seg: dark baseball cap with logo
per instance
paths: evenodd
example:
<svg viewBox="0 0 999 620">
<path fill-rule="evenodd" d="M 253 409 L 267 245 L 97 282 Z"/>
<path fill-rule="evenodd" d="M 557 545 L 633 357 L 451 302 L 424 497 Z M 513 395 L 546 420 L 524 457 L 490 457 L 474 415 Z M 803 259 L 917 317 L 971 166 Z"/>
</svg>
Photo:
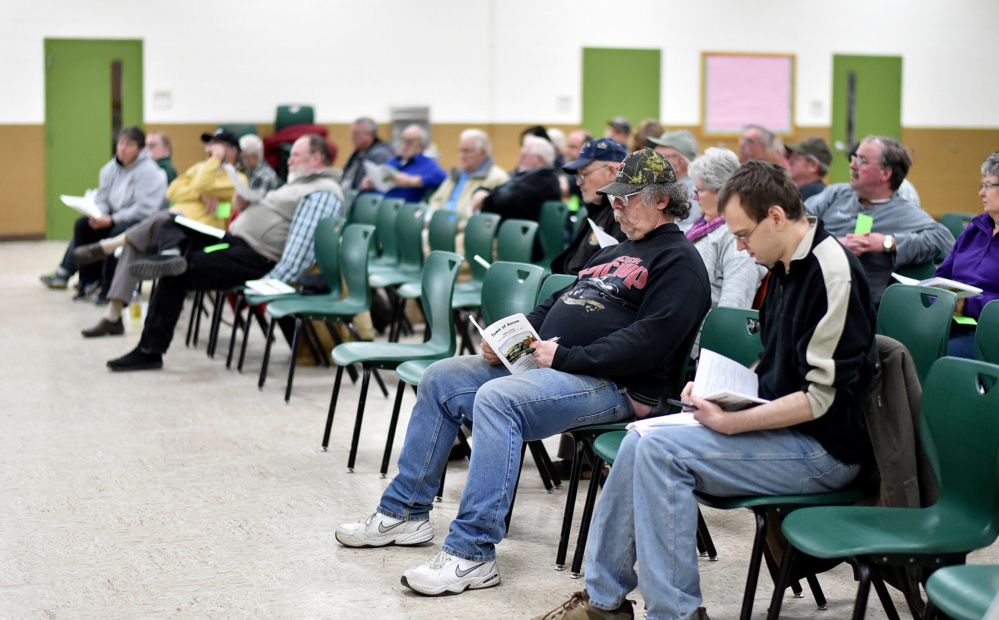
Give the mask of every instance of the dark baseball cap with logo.
<svg viewBox="0 0 999 620">
<path fill-rule="evenodd" d="M 563 170 L 569 174 L 574 174 L 580 169 L 595 161 L 607 161 L 617 163 L 621 162 L 627 155 L 626 149 L 618 142 L 609 138 L 601 138 L 596 140 L 589 140 L 584 143 L 577 159 L 564 165 Z"/>
<path fill-rule="evenodd" d="M 630 195 L 640 191 L 646 186 L 652 184 L 672 184 L 677 182 L 677 176 L 671 164 L 664 156 L 649 147 L 639 151 L 635 151 L 626 157 L 613 182 L 598 190 L 597 194 L 620 196 Z"/>
<path fill-rule="evenodd" d="M 833 157 L 832 151 L 826 141 L 819 137 L 811 137 L 799 143 L 785 143 L 785 151 L 798 153 L 813 157 L 827 167 L 831 164 Z"/>
<path fill-rule="evenodd" d="M 232 146 L 237 149 L 239 149 L 239 139 L 234 133 L 224 128 L 219 128 L 213 134 L 206 133 L 202 134 L 201 138 L 203 142 L 207 143 L 213 141 L 223 142 Z"/>
</svg>

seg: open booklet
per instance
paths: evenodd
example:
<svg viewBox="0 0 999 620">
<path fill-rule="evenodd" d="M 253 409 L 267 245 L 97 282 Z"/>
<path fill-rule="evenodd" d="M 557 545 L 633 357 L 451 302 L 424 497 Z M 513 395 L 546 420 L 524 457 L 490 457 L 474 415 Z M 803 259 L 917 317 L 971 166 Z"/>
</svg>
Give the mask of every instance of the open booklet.
<svg viewBox="0 0 999 620">
<path fill-rule="evenodd" d="M 530 345 L 540 338 L 523 313 L 519 313 L 504 318 L 484 328 L 479 325 L 474 319 L 470 317 L 471 321 L 479 331 L 483 338 L 500 358 L 502 362 L 513 375 L 537 368 Z"/>
<path fill-rule="evenodd" d="M 708 349 L 701 349 L 691 394 L 712 402 L 727 411 L 736 411 L 765 403 L 770 401 L 758 397 L 758 375 L 738 362 Z M 642 433 L 652 428 L 671 425 L 694 425 L 699 424 L 689 412 L 675 414 L 638 420 L 629 424 L 627 428 Z"/>
<path fill-rule="evenodd" d="M 92 219 L 97 219 L 103 215 L 100 211 L 95 202 L 96 190 L 88 189 L 82 197 L 65 195 L 60 196 L 61 201 L 66 205 L 76 210 Z"/>
<path fill-rule="evenodd" d="M 228 163 L 224 163 L 221 165 L 232 181 L 236 194 L 242 197 L 249 203 L 255 203 L 263 200 L 263 195 L 259 192 L 249 187 L 242 182 L 234 166 Z"/>
<path fill-rule="evenodd" d="M 592 219 L 588 218 L 587 220 L 596 237 L 596 239 L 601 249 L 610 246 L 619 244 L 619 241 L 611 235 L 607 233 L 598 225 Z"/>
<path fill-rule="evenodd" d="M 245 282 L 246 287 L 256 293 L 263 295 L 279 295 L 295 293 L 295 288 L 277 279 L 270 278 L 266 279 L 250 280 Z"/>
<path fill-rule="evenodd" d="M 943 277 L 933 277 L 920 281 L 910 277 L 905 276 L 892 272 L 892 277 L 902 284 L 915 285 L 939 288 L 953 292 L 960 298 L 982 295 L 983 290 L 979 288 Z"/>
<path fill-rule="evenodd" d="M 221 229 L 201 223 L 182 215 L 178 215 L 173 219 L 177 224 L 206 235 L 221 239 L 225 235 L 225 231 Z"/>
<path fill-rule="evenodd" d="M 367 177 L 373 184 L 376 191 L 384 193 L 396 187 L 396 184 L 393 179 L 399 171 L 385 164 L 379 164 L 369 161 L 364 161 L 365 172 Z"/>
</svg>

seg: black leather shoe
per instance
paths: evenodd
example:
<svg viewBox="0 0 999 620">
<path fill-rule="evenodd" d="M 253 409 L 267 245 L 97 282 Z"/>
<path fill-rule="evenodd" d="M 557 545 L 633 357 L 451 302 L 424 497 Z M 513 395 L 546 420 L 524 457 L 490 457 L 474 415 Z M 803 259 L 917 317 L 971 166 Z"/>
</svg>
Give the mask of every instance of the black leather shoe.
<svg viewBox="0 0 999 620">
<path fill-rule="evenodd" d="M 162 360 L 162 355 L 154 353 L 144 353 L 138 346 L 136 349 L 122 357 L 107 362 L 107 367 L 114 372 L 145 370 L 161 369 L 163 365 Z"/>
<path fill-rule="evenodd" d="M 78 266 L 85 266 L 103 260 L 107 257 L 99 242 L 76 247 L 73 252 L 73 257 Z"/>
<path fill-rule="evenodd" d="M 186 259 L 182 256 L 176 255 L 158 255 L 150 258 L 134 262 L 129 268 L 129 271 L 132 276 L 141 280 L 150 280 L 165 277 L 181 275 L 186 271 L 187 267 Z"/>
<path fill-rule="evenodd" d="M 112 322 L 102 318 L 96 326 L 86 330 L 82 330 L 83 337 L 88 338 L 93 338 L 97 337 L 123 335 L 124 331 L 122 319 L 119 317 L 118 321 Z"/>
</svg>

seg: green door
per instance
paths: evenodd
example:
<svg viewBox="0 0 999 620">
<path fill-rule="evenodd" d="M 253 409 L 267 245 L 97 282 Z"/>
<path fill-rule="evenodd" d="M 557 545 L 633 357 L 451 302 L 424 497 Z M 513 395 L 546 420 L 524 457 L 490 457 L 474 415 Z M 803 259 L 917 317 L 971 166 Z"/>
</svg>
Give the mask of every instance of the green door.
<svg viewBox="0 0 999 620">
<path fill-rule="evenodd" d="M 628 116 L 633 128 L 644 118 L 660 118 L 660 76 L 661 52 L 657 49 L 633 49 L 583 48 L 582 73 L 582 126 L 595 137 L 602 137 L 609 121 L 617 116 Z"/>
<path fill-rule="evenodd" d="M 901 140 L 901 104 L 902 58 L 898 56 L 867 56 L 833 55 L 833 89 L 831 135 L 835 154 L 829 177 L 832 183 L 849 181 L 849 163 L 847 155 L 852 146 L 868 135 L 883 135 Z"/>
<path fill-rule="evenodd" d="M 45 39 L 46 203 L 46 236 L 51 239 L 69 239 L 72 235 L 72 226 L 79 213 L 62 204 L 60 194 L 81 195 L 88 189 L 97 187 L 99 169 L 113 157 L 113 137 L 118 128 L 143 124 L 142 40 L 107 40 Z"/>
</svg>

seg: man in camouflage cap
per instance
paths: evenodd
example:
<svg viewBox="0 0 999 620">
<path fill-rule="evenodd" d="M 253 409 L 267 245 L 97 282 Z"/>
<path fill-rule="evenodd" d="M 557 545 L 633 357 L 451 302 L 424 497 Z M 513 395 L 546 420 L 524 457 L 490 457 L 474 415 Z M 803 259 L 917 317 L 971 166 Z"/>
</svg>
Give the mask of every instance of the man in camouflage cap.
<svg viewBox="0 0 999 620">
<path fill-rule="evenodd" d="M 517 483 L 522 442 L 545 438 L 583 424 L 614 422 L 647 416 L 684 367 L 692 335 L 710 307 L 710 290 L 706 269 L 697 251 L 672 221 L 689 211 L 686 187 L 678 183 L 670 162 L 649 148 L 627 156 L 614 181 L 600 190 L 609 196 L 627 240 L 600 250 L 585 264 L 574 283 L 543 301 L 527 318 L 540 337 L 530 345 L 537 368 L 512 376 L 492 349 L 484 343 L 481 356 L 456 357 L 435 363 L 423 375 L 399 462 L 399 473 L 383 494 L 375 512 L 362 521 L 342 524 L 336 530 L 337 541 L 352 547 L 423 544 L 435 536 L 428 515 L 459 426 L 471 422 L 474 446 L 459 509 L 441 551 L 426 563 L 403 572 L 402 583 L 422 594 L 436 595 L 495 586 L 501 582 L 494 549 L 505 535 L 505 519 Z"/>
</svg>

